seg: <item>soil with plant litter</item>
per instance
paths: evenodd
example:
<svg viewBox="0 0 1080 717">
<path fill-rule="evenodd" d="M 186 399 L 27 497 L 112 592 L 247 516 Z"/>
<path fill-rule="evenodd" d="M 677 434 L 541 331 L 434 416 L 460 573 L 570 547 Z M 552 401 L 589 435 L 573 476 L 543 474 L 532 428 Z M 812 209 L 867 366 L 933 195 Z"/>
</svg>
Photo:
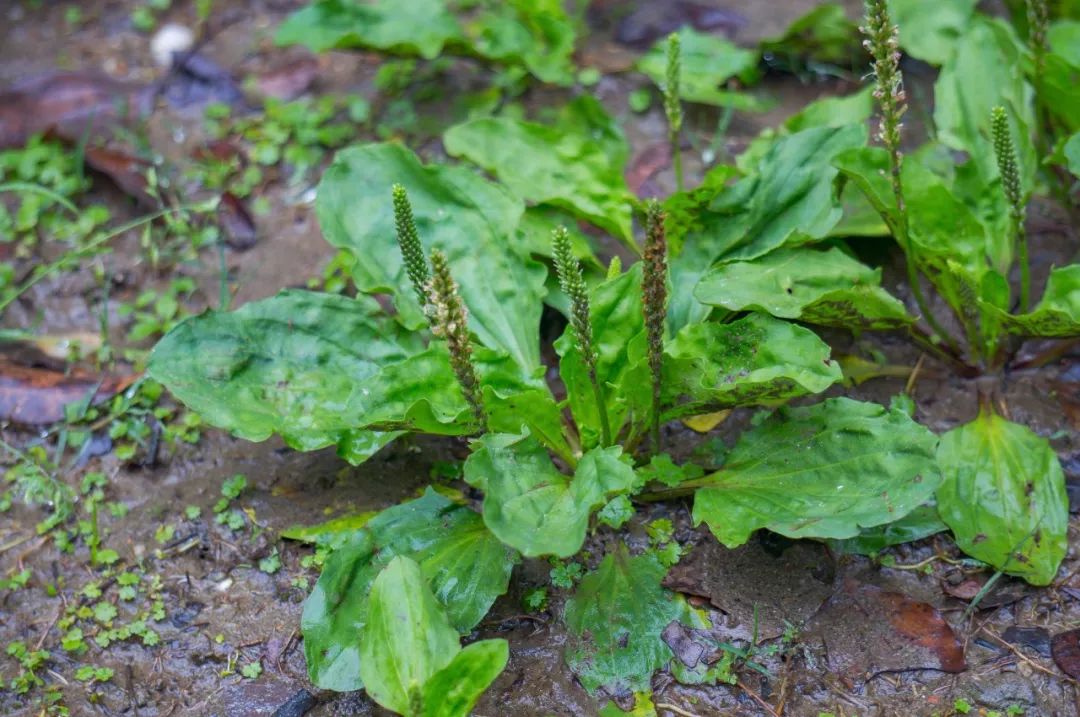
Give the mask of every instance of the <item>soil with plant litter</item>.
<svg viewBox="0 0 1080 717">
<path fill-rule="evenodd" d="M 350 467 L 328 450 L 301 455 L 272 440 L 255 445 L 208 429 L 199 443 L 165 452 L 155 467 L 128 466 L 110 454 L 92 459 L 87 467 L 108 475 L 107 497 L 130 508 L 123 518 L 101 516 L 105 545 L 160 579 L 166 619 L 153 625 L 161 641 L 152 647 L 127 640 L 77 657 L 60 649 L 56 621 L 92 575 L 85 548 L 66 555 L 34 531 L 44 512 L 17 504 L 0 519 L 0 576 L 29 566 L 32 586 L 0 597 L 0 646 L 17 640 L 51 649 L 57 674 L 80 663 L 111 667 L 115 675 L 91 699 L 83 683 L 51 673 L 73 715 L 384 715 L 365 695 L 321 692 L 308 682 L 298 626 L 306 590 L 292 581 L 317 579 L 317 570 L 300 564 L 310 547 L 277 538 L 278 531 L 348 513 L 379 510 L 411 497 L 428 482 L 435 462 L 464 459 L 466 446 L 455 440 L 398 440 L 361 467 Z M 1080 715 L 1080 692 L 1051 659 L 1050 637 L 1080 624 L 1080 555 L 1072 546 L 1055 584 L 1044 589 L 1003 578 L 968 615 L 966 608 L 988 573 L 932 557 L 961 557 L 944 534 L 886 551 L 897 567 L 830 551 L 825 545 L 760 533 L 740 550 L 726 551 L 703 529 L 691 526 L 689 500 L 646 505 L 619 534 L 602 527 L 585 545 L 593 565 L 621 537 L 633 548 L 648 545 L 644 524 L 661 516 L 674 521 L 677 540 L 693 548 L 667 578 L 708 612 L 717 639 L 744 645 L 754 635 L 780 649 L 756 658 L 771 676 L 743 668 L 735 685 L 692 687 L 659 674 L 653 679 L 654 697 L 660 715 L 950 715 L 959 698 L 985 711 L 1022 707 L 1027 715 Z M 995 389 L 1007 415 L 1052 440 L 1066 469 L 1071 497 L 1080 495 L 1080 346 L 1049 356 L 1049 346 L 1029 345 L 1020 352 L 1033 367 L 1013 370 L 996 386 L 960 378 L 927 357 L 913 382 L 918 420 L 940 432 L 973 418 L 979 390 Z M 80 4 L 85 21 L 74 32 L 65 25 L 63 4 L 6 3 L 0 16 L 0 87 L 59 68 L 97 71 L 145 87 L 163 78 L 149 56 L 149 35 L 131 32 L 129 17 L 137 2 L 94 1 Z M 477 716 L 594 715 L 602 706 L 576 683 L 562 660 L 567 637 L 556 619 L 566 596 L 554 589 L 546 612 L 528 614 L 521 606 L 525 591 L 548 583 L 549 563 L 527 559 L 515 569 L 511 587 L 470 638 L 504 637 L 510 643 L 510 664 L 476 706 Z M 312 205 L 317 171 L 304 187 L 268 186 L 269 214 L 257 217 L 258 241 L 249 249 L 225 254 L 235 305 L 317 277 L 334 252 L 320 237 Z M 214 3 L 213 21 L 220 30 L 198 51 L 240 79 L 306 60 L 304 53 L 272 46 L 272 29 L 300 3 L 289 0 L 225 1 Z M 97 330 L 89 272 L 81 269 L 43 282 L 7 310 L 2 326 L 51 333 Z M 654 147 L 664 145 L 666 126 L 658 106 L 641 115 L 628 111 L 627 96 L 644 78 L 607 74 L 592 89 L 625 128 L 642 192 L 670 191 L 674 180 Z M 215 303 L 220 272 L 216 252 L 206 251 L 202 262 L 155 273 L 139 260 L 135 235 L 121 239 L 109 261 L 119 280 L 111 300 L 120 302 L 180 275 L 193 276 L 202 288 L 191 309 Z M 736 114 L 722 148 L 735 154 L 757 133 L 818 96 L 850 92 L 852 81 L 820 77 L 803 80 L 769 76 L 763 88 L 780 102 L 765 115 Z M 201 140 L 202 106 L 177 108 L 158 97 L 145 127 L 151 148 L 181 167 Z M 312 92 L 370 94 L 381 57 L 334 52 L 319 57 Z M 776 34 L 816 4 L 811 0 L 711 4 L 743 16 L 734 38 L 745 45 Z M 1036 205 L 1029 219 L 1038 279 L 1076 237 L 1064 214 L 1052 205 Z M 607 18 L 586 41 L 580 57 L 609 71 L 625 68 L 634 51 L 614 41 L 612 17 L 650 4 L 596 2 Z M 828 334 L 837 355 L 879 352 L 894 366 L 912 368 L 919 353 L 895 336 Z M 237 501 L 258 528 L 236 536 L 209 518 L 224 480 L 238 473 L 248 476 L 249 487 Z M 416 108 L 437 118 L 447 94 L 478 83 L 475 67 L 458 61 L 441 80 L 447 93 Z M 833 393 L 886 403 L 904 388 L 906 377 L 878 378 Z M 99 182 L 91 197 L 122 217 L 140 212 L 122 193 Z M 877 241 L 856 248 L 887 262 L 885 287 L 903 297 L 897 260 Z M 695 146 L 705 147 L 717 120 L 715 111 L 694 107 L 689 114 Z M 749 422 L 752 411 L 736 410 L 712 432 L 729 444 Z M 676 456 L 688 454 L 701 436 L 673 425 L 664 439 Z M 37 715 L 27 698 L 0 691 L 0 714 Z M 180 2 L 164 18 L 190 26 L 193 4 Z M 235 667 L 258 660 L 264 669 L 256 679 L 241 678 Z M 282 568 L 270 575 L 257 566 L 277 548 Z M 546 90 L 525 97 L 538 107 L 561 96 Z M 15 661 L 0 658 L 4 684 L 14 675 Z M 164 544 L 154 534 L 164 522 L 176 527 Z M 433 140 L 416 149 L 433 157 L 442 150 Z M 49 596 L 42 585 L 59 581 L 63 597 Z M 203 518 L 186 519 L 182 509 L 199 505 Z M 9 440 L 27 441 L 33 434 L 11 430 Z M 632 695 L 613 695 L 618 704 L 630 706 Z M 861 3 L 846 2 L 853 18 Z M 677 636 L 668 644 L 682 657 Z"/>
</svg>

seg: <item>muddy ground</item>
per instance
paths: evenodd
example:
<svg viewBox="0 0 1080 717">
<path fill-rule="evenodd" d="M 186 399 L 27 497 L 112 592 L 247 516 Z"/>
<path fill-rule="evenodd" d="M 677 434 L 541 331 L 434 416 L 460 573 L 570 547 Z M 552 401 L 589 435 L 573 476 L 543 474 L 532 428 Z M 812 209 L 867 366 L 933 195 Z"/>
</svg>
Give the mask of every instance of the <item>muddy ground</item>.
<svg viewBox="0 0 1080 717">
<path fill-rule="evenodd" d="M 401 440 L 358 469 L 347 465 L 329 451 L 298 455 L 274 440 L 254 445 L 208 429 L 199 443 L 166 450 L 155 467 L 129 466 L 106 454 L 65 478 L 75 484 L 86 469 L 107 474 L 106 497 L 129 507 L 126 517 L 100 516 L 104 545 L 119 552 L 120 561 L 160 577 L 166 618 L 153 624 L 161 642 L 149 647 L 132 640 L 74 655 L 61 649 L 57 618 L 93 577 L 85 547 L 65 555 L 33 530 L 44 512 L 18 505 L 0 516 L 0 578 L 26 566 L 34 573 L 26 589 L 0 594 L 0 646 L 17 639 L 52 651 L 48 683 L 59 685 L 72 715 L 271 715 L 287 704 L 310 703 L 310 716 L 383 714 L 362 694 L 321 693 L 308 682 L 297 626 L 306 590 L 294 580 L 315 581 L 318 571 L 300 564 L 311 548 L 276 538 L 279 530 L 351 512 L 379 510 L 416 494 L 437 462 L 464 458 L 466 448 L 456 440 Z M 1021 708 L 1026 715 L 1080 715 L 1080 692 L 1050 659 L 1049 636 L 1080 625 L 1080 557 L 1074 545 L 1053 586 L 1039 590 L 1006 580 L 969 615 L 964 581 L 988 577 L 964 564 L 951 541 L 941 536 L 888 551 L 899 568 L 832 552 L 820 544 L 761 536 L 740 551 L 726 551 L 690 525 L 688 501 L 646 506 L 628 528 L 630 545 L 646 544 L 643 525 L 660 516 L 675 521 L 678 540 L 697 547 L 683 561 L 720 638 L 743 644 L 751 638 L 753 606 L 759 605 L 760 638 L 776 652 L 759 658 L 771 676 L 743 669 L 735 686 L 686 687 L 661 674 L 653 682 L 660 715 L 949 715 L 962 698 L 980 712 Z M 9 1 L 0 5 L 0 87 L 56 68 L 97 70 L 142 86 L 162 79 L 149 54 L 149 35 L 131 30 L 132 1 L 81 3 L 84 21 L 74 30 L 64 22 L 64 4 Z M 525 614 L 520 600 L 527 589 L 547 583 L 548 563 L 527 560 L 474 637 L 506 637 L 512 646 L 509 666 L 475 709 L 482 716 L 596 715 L 601 704 L 576 684 L 561 660 L 565 636 L 555 619 L 565 596 L 555 589 L 547 613 Z M 225 256 L 234 306 L 318 276 L 334 253 L 321 239 L 311 203 L 317 171 L 304 187 L 272 183 L 259 192 L 269 200 L 269 214 L 257 217 L 259 240 L 246 251 L 228 250 Z M 1011 417 L 1050 438 L 1080 489 L 1080 350 L 1067 350 L 1044 367 L 1013 371 L 997 389 Z M 219 2 L 214 4 L 215 33 L 199 51 L 242 80 L 304 54 L 272 46 L 271 32 L 298 1 Z M 92 282 L 84 269 L 42 283 L 4 313 L 3 326 L 48 332 L 97 331 Z M 759 116 L 734 115 L 720 150 L 735 154 L 751 137 L 817 96 L 849 92 L 859 78 L 768 76 L 760 89 L 779 100 L 776 109 Z M 202 286 L 189 309 L 214 303 L 220 277 L 217 254 L 155 273 L 141 262 L 132 237 L 125 237 L 108 260 L 123 280 L 110 300 L 122 302 L 177 275 L 193 276 Z M 955 674 L 936 669 L 956 657 L 900 640 L 885 598 L 879 587 L 937 607 L 962 641 L 964 670 Z M 918 418 L 940 432 L 974 417 L 976 386 L 927 359 L 914 385 Z M 636 158 L 665 139 L 660 108 L 638 115 L 628 110 L 627 95 L 646 81 L 634 74 L 609 74 L 591 89 L 622 122 Z M 180 167 L 201 139 L 201 106 L 178 109 L 159 99 L 144 128 L 151 148 Z M 312 94 L 371 93 L 380 57 L 355 53 L 329 53 L 319 59 Z M 745 45 L 776 34 L 817 3 L 810 0 L 715 2 L 745 17 L 734 38 Z M 1030 218 L 1039 278 L 1051 260 L 1071 259 L 1077 240 L 1066 216 L 1052 205 L 1039 205 Z M 250 488 L 237 499 L 255 525 L 235 534 L 210 519 L 224 479 L 246 474 Z M 841 354 L 879 350 L 897 366 L 914 366 L 919 354 L 890 336 L 829 336 Z M 601 22 L 579 57 L 613 71 L 625 66 L 633 51 L 611 40 L 611 23 Z M 878 378 L 845 393 L 884 402 L 904 388 L 905 378 Z M 695 148 L 707 147 L 718 115 L 695 107 L 689 114 Z M 42 713 L 29 697 L 0 691 L 0 713 L 21 717 Z M 124 217 L 139 215 L 124 195 L 104 185 L 90 195 Z M 71 675 L 82 664 L 112 667 L 113 679 L 90 690 Z M 475 66 L 457 63 L 439 82 L 469 86 L 479 81 Z M 737 411 L 714 432 L 728 442 L 749 421 L 750 411 Z M 667 441 L 685 453 L 701 437 L 672 426 Z M 163 18 L 191 26 L 194 3 L 176 2 Z M 603 528 L 586 545 L 598 557 L 617 535 Z M 659 166 L 648 180 L 655 191 L 671 190 L 671 172 Z M 270 575 L 257 565 L 277 549 L 282 568 Z M 8 427 L 4 439 L 25 446 L 34 434 Z M 236 674 L 240 666 L 258 661 L 264 670 L 255 680 Z M 5 683 L 17 673 L 15 661 L 0 656 L 0 675 Z M 438 117 L 444 99 L 434 98 L 418 109 Z M 145 604 L 114 600 L 123 618 Z M 164 523 L 175 527 L 174 537 L 162 543 L 154 534 Z M 618 14 L 637 4 L 605 2 L 601 9 Z M 554 95 L 534 92 L 525 103 L 540 106 Z M 418 149 L 437 157 L 437 141 L 425 141 Z M 197 520 L 183 516 L 189 504 L 203 508 Z M 928 68 L 911 67 L 911 78 L 930 77 Z M 886 288 L 897 290 L 899 273 L 887 276 Z M 700 175 L 701 162 L 688 158 L 688 170 Z M 1031 346 L 1023 353 L 1037 357 L 1047 347 Z M 801 628 L 783 639 L 786 622 Z M 60 580 L 59 595 L 45 590 Z"/>
</svg>

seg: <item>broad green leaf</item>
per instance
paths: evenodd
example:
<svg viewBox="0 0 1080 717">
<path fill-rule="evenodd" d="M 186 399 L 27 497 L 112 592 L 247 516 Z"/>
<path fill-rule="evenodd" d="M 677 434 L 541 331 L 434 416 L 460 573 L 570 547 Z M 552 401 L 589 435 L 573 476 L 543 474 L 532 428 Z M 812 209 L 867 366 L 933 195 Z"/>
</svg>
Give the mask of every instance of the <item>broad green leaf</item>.
<svg viewBox="0 0 1080 717">
<path fill-rule="evenodd" d="M 983 412 L 973 421 L 942 436 L 938 457 L 944 479 L 937 491 L 938 509 L 942 519 L 952 529 L 958 545 L 964 552 L 1009 574 L 1016 575 L 1035 585 L 1047 585 L 1053 580 L 1067 550 L 1068 504 L 1063 473 L 1056 455 L 1047 441 L 1027 428 L 988 412 Z"/>
<path fill-rule="evenodd" d="M 402 554 L 418 562 L 437 599 L 446 608 L 451 623 L 460 633 L 468 632 L 483 618 L 497 597 L 506 591 L 516 556 L 486 529 L 480 516 L 429 489 L 423 497 L 387 509 L 349 537 L 327 559 L 318 582 L 305 603 L 301 624 L 310 678 L 318 687 L 346 692 L 362 688 L 359 670 L 360 657 L 359 644 L 367 618 L 368 590 L 377 573 L 394 557 Z"/>
<path fill-rule="evenodd" d="M 370 511 L 360 513 L 345 515 L 319 524 L 307 526 L 295 526 L 282 531 L 279 537 L 322 546 L 327 546 L 334 549 L 351 537 L 355 532 L 367 525 L 378 513 Z"/>
<path fill-rule="evenodd" d="M 804 63 L 810 61 L 817 63 L 848 64 L 859 51 L 859 32 L 857 24 L 849 19 L 842 5 L 828 1 L 798 18 L 779 36 L 764 40 L 759 44 L 762 53 L 790 63 Z"/>
<path fill-rule="evenodd" d="M 833 184 L 838 171 L 832 165 L 833 159 L 841 152 L 862 146 L 866 140 L 866 128 L 862 123 L 837 127 L 815 127 L 778 139 L 759 162 L 755 172 L 719 194 L 709 207 L 709 213 L 703 220 L 702 240 L 714 260 L 754 259 L 782 246 L 805 243 L 825 237 L 839 221 L 842 213 Z"/>
<path fill-rule="evenodd" d="M 901 45 L 909 55 L 934 65 L 943 65 L 950 59 L 958 41 L 970 28 L 975 7 L 979 0 L 953 0 L 943 3 L 938 0 L 889 0 L 890 17 L 899 28 Z"/>
<path fill-rule="evenodd" d="M 594 347 L 597 353 L 597 378 L 602 388 L 605 407 L 613 436 L 618 434 L 626 422 L 632 418 L 638 423 L 647 423 L 651 409 L 651 375 L 648 368 L 646 343 L 641 294 L 642 268 L 639 262 L 623 274 L 594 288 L 590 293 L 590 311 L 592 320 Z M 584 447 L 591 448 L 599 443 L 601 436 L 599 410 L 588 374 L 569 327 L 555 343 L 555 348 L 560 357 L 560 375 L 567 388 L 569 403 Z"/>
<path fill-rule="evenodd" d="M 493 534 L 528 557 L 543 555 L 570 557 L 580 550 L 585 538 L 591 513 L 616 495 L 629 492 L 638 481 L 632 467 L 621 456 L 621 447 L 594 449 L 582 457 L 572 478 L 563 474 L 555 467 L 543 446 L 534 437 L 503 434 L 487 434 L 474 442 L 474 450 L 464 464 L 464 480 L 485 492 L 483 507 L 484 521 Z"/>
<path fill-rule="evenodd" d="M 291 15 L 278 29 L 274 39 L 278 45 L 302 44 L 316 53 L 338 48 L 367 48 L 408 55 L 415 54 L 431 60 L 439 55 L 445 44 L 462 39 L 462 31 L 457 21 L 447 9 L 445 0 L 378 0 L 362 3 L 351 0 L 318 0 Z"/>
<path fill-rule="evenodd" d="M 1080 130 L 1080 65 L 1071 62 L 1063 56 L 1056 53 L 1051 53 L 1046 56 L 1045 68 L 1039 87 L 1039 99 L 1051 110 L 1055 119 L 1061 122 L 1067 132 L 1075 132 Z"/>
<path fill-rule="evenodd" d="M 566 604 L 564 619 L 569 634 L 566 661 L 584 688 L 593 694 L 601 688 L 610 694 L 649 690 L 652 673 L 666 667 L 674 655 L 660 635 L 672 621 L 684 619 L 688 610 L 685 604 L 659 585 L 666 570 L 651 553 L 631 557 L 625 545 L 620 543 L 613 554 L 607 555 L 596 569 L 581 580 L 574 595 Z"/>
<path fill-rule="evenodd" d="M 744 81 L 756 79 L 757 53 L 738 47 L 717 35 L 698 32 L 688 26 L 677 31 L 681 42 L 679 88 L 680 98 L 686 101 L 732 108 L 747 111 L 759 111 L 767 108 L 768 104 L 750 94 L 722 88 L 728 80 L 738 77 Z M 656 43 L 637 63 L 637 69 L 647 75 L 662 89 L 665 84 L 667 61 L 667 42 L 666 37 Z"/>
<path fill-rule="evenodd" d="M 467 717 L 480 696 L 504 669 L 509 657 L 508 642 L 501 639 L 491 639 L 470 644 L 456 654 L 449 664 L 430 678 L 425 686 L 423 717 Z"/>
<path fill-rule="evenodd" d="M 940 141 L 947 146 L 967 153 L 986 185 L 1000 176 L 990 137 L 991 109 L 997 106 L 1006 107 L 1024 131 L 1014 134 L 1022 182 L 1025 187 L 1031 186 L 1037 165 L 1035 150 L 1026 128 L 1034 125 L 1032 106 L 1033 91 L 1024 79 L 1023 54 L 1027 51 L 1007 23 L 979 15 L 975 17 L 956 43 L 953 54 L 944 65 L 934 88 L 934 120 Z M 992 73 L 986 68 L 996 68 Z"/>
<path fill-rule="evenodd" d="M 1052 23 L 1047 33 L 1047 39 L 1051 50 L 1069 64 L 1080 67 L 1080 21 L 1072 20 L 1063 20 Z"/>
<path fill-rule="evenodd" d="M 901 303 L 880 287 L 881 270 L 867 267 L 835 247 L 824 251 L 806 248 L 781 249 L 751 261 L 723 264 L 713 268 L 700 282 L 694 292 L 696 298 L 704 303 L 720 306 L 731 311 L 761 311 L 780 318 L 795 319 L 810 323 L 859 329 L 888 329 L 906 326 L 914 321 Z"/>
<path fill-rule="evenodd" d="M 311 450 L 346 441 L 359 445 L 360 438 L 353 429 L 366 424 L 362 417 L 371 406 L 361 388 L 378 380 L 385 368 L 410 358 L 422 349 L 418 339 L 381 314 L 377 303 L 367 297 L 358 299 L 301 291 L 286 291 L 272 298 L 250 303 L 231 313 L 210 311 L 182 322 L 159 342 L 151 354 L 148 372 L 182 402 L 198 412 L 205 421 L 251 441 L 263 441 L 276 432 L 296 450 Z M 366 457 L 390 438 L 366 432 Z"/>
<path fill-rule="evenodd" d="M 1016 335 L 1036 337 L 1055 337 L 1062 338 L 1080 336 L 1080 265 L 1075 264 L 1064 267 L 1052 269 L 1042 298 L 1030 313 L 1011 315 L 997 307 L 986 307 L 995 314 L 1006 331 Z"/>
<path fill-rule="evenodd" d="M 1065 144 L 1063 150 L 1069 171 L 1076 177 L 1080 177 L 1080 131 L 1070 137 Z"/>
<path fill-rule="evenodd" d="M 444 610 L 430 590 L 419 565 L 410 558 L 400 555 L 393 558 L 374 580 L 370 591 L 366 624 L 360 642 L 360 677 L 369 696 L 380 705 L 403 715 L 419 715 L 423 704 L 423 688 L 430 678 L 447 666 L 460 651 L 459 634 L 451 625 Z"/>
<path fill-rule="evenodd" d="M 320 182 L 316 207 L 322 231 L 330 243 L 355 255 L 354 276 L 358 289 L 366 293 L 392 293 L 396 306 L 409 326 L 418 328 L 426 323 L 406 274 L 396 237 L 390 187 L 399 182 L 408 190 L 420 239 L 427 250 L 437 246 L 447 255 L 453 275 L 468 308 L 470 328 L 485 346 L 508 353 L 529 376 L 539 367 L 539 320 L 546 271 L 542 265 L 527 258 L 519 248 L 513 233 L 523 211 L 523 204 L 503 189 L 488 182 L 466 168 L 422 164 L 410 150 L 397 144 L 370 144 L 340 151 Z"/>
<path fill-rule="evenodd" d="M 663 398 L 665 406 L 664 420 L 706 413 L 726 408 L 778 401 L 823 391 L 841 379 L 840 367 L 829 359 L 830 348 L 808 329 L 762 315 L 754 314 L 727 324 L 708 322 L 686 326 L 666 348 L 667 358 L 664 364 Z"/>
<path fill-rule="evenodd" d="M 508 64 L 521 64 L 540 80 L 565 85 L 572 84 L 574 77 L 572 58 L 575 40 L 574 22 L 567 14 L 560 0 L 508 0 L 504 2 L 490 3 L 476 16 L 471 18 L 465 27 L 470 51 L 484 58 Z"/>
<path fill-rule="evenodd" d="M 905 516 L 894 522 L 862 530 L 858 536 L 849 539 L 828 541 L 831 547 L 835 552 L 869 555 L 879 552 L 890 546 L 913 542 L 947 530 L 948 526 L 942 521 L 935 506 L 931 505 L 920 505 Z"/>
<path fill-rule="evenodd" d="M 634 198 L 627 188 L 623 176 L 626 153 L 625 140 L 596 137 L 581 117 L 585 116 L 609 123 L 595 99 L 583 95 L 577 99 L 559 124 L 551 126 L 507 118 L 483 118 L 456 125 L 444 133 L 444 143 L 448 154 L 465 158 L 491 172 L 512 191 L 530 203 L 556 205 L 601 228 L 632 246 L 631 208 Z M 608 151 L 613 144 L 619 148 L 615 153 Z"/>
<path fill-rule="evenodd" d="M 794 538 L 810 537 L 839 539 L 856 537 L 861 529 L 896 521 L 930 498 L 940 481 L 935 455 L 937 437 L 899 410 L 837 397 L 809 407 L 783 408 L 758 427 L 742 435 L 720 471 L 699 481 L 693 513 L 695 523 L 706 522 L 716 537 L 730 549 L 744 544 L 755 529 L 764 528 Z"/>
<path fill-rule="evenodd" d="M 500 3 L 490 3 L 469 17 L 467 23 L 460 23 L 451 11 L 460 9 L 461 4 L 444 0 L 375 0 L 369 3 L 350 0 L 318 0 L 292 15 L 279 28 L 275 38 L 278 45 L 301 44 L 317 52 L 333 49 L 353 48 L 378 50 L 394 54 L 432 59 L 443 53 L 469 55 L 508 65 L 521 65 L 542 81 L 569 85 L 573 80 L 573 65 L 571 61 L 575 39 L 574 24 L 557 0 L 510 0 Z"/>
</svg>

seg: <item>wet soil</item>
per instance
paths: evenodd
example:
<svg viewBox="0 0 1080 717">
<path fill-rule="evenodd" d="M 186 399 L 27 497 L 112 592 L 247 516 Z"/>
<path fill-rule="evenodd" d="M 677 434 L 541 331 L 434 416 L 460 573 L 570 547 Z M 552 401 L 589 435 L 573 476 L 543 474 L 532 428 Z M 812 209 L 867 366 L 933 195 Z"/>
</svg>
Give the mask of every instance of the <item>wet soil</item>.
<svg viewBox="0 0 1080 717">
<path fill-rule="evenodd" d="M 92 576 L 85 547 L 65 555 L 33 529 L 45 513 L 17 505 L 0 518 L 0 577 L 27 566 L 34 573 L 28 588 L 0 596 L 0 646 L 18 640 L 52 650 L 50 682 L 60 685 L 72 715 L 271 715 L 285 704 L 311 703 L 310 716 L 385 714 L 360 693 L 343 695 L 318 691 L 308 682 L 297 627 L 306 589 L 293 580 L 316 580 L 317 570 L 300 564 L 311 548 L 276 538 L 282 529 L 353 512 L 377 510 L 417 494 L 437 461 L 460 460 L 466 451 L 457 440 L 399 440 L 363 466 L 351 468 L 328 450 L 299 455 L 274 440 L 254 445 L 208 429 L 200 443 L 166 452 L 157 468 L 132 467 L 107 454 L 86 466 L 108 475 L 107 497 L 128 507 L 126 517 L 100 516 L 103 540 L 125 563 L 160 577 L 166 619 L 153 623 L 161 642 L 149 647 L 132 640 L 78 654 L 60 650 L 57 619 Z M 619 538 L 641 549 L 648 520 L 669 517 L 704 573 L 717 574 L 711 598 L 695 602 L 708 612 L 716 638 L 747 646 L 757 611 L 762 652 L 758 658 L 770 676 L 743 669 L 735 686 L 685 687 L 660 673 L 653 682 L 661 715 L 949 715 L 960 697 L 985 711 L 1023 707 L 1025 715 L 1080 715 L 1080 691 L 1052 662 L 1039 639 L 1080 625 L 1080 563 L 1073 520 L 1069 554 L 1054 585 L 1040 590 L 1013 583 L 968 616 L 965 602 L 945 591 L 981 574 L 953 560 L 960 555 L 943 535 L 888 551 L 899 567 L 925 563 L 926 569 L 904 569 L 762 534 L 740 551 L 720 551 L 711 537 L 691 526 L 688 501 L 645 506 L 621 535 L 600 528 L 585 547 L 595 562 Z M 63 4 L 4 3 L 0 10 L 0 86 L 58 68 L 99 70 L 117 79 L 149 85 L 163 76 L 150 59 L 148 36 L 131 31 L 132 0 L 97 0 L 80 4 L 84 20 L 76 30 L 65 24 Z M 566 637 L 557 620 L 566 595 L 555 589 L 546 613 L 523 614 L 524 592 L 548 583 L 548 563 L 532 560 L 517 567 L 509 594 L 500 599 L 472 638 L 503 637 L 511 642 L 510 664 L 475 709 L 478 716 L 595 715 L 602 704 L 574 682 L 561 657 Z M 259 217 L 259 240 L 250 250 L 225 254 L 234 306 L 318 276 L 333 253 L 320 236 L 312 205 L 316 172 L 304 186 L 268 185 L 269 214 Z M 1051 439 L 1070 477 L 1080 485 L 1080 349 L 1055 353 L 1046 367 L 1011 370 L 992 390 L 1009 416 Z M 271 31 L 299 1 L 215 2 L 215 31 L 201 51 L 241 79 L 296 56 L 296 50 L 273 47 Z M 896 659 L 896 628 L 879 612 L 858 605 L 897 592 L 935 608 L 964 648 L 965 670 L 944 673 L 941 660 Z M 94 283 L 85 269 L 41 284 L 3 315 L 3 327 L 36 327 L 40 332 L 96 331 Z M 821 95 L 850 92 L 858 77 L 769 76 L 760 90 L 777 99 L 776 108 L 762 115 L 735 115 L 719 145 L 719 159 L 738 152 L 756 133 Z M 914 384 L 918 420 L 941 432 L 975 417 L 979 385 L 928 359 Z M 196 277 L 203 289 L 190 308 L 214 303 L 220 277 L 216 255 L 160 273 L 142 263 L 134 237 L 124 237 L 109 260 L 113 272 L 128 277 L 110 300 L 124 301 L 179 274 Z M 666 140 L 660 108 L 636 115 L 628 110 L 627 94 L 645 82 L 633 74 L 610 74 L 591 89 L 622 122 L 636 158 Z M 201 107 L 178 110 L 159 100 L 142 130 L 153 150 L 181 166 L 201 137 Z M 380 58 L 362 53 L 330 53 L 320 58 L 315 94 L 371 93 Z M 779 33 L 817 1 L 716 2 L 744 16 L 734 39 L 747 45 Z M 1048 206 L 1032 213 L 1037 276 L 1045 276 L 1048 258 L 1068 259 L 1078 245 L 1065 217 Z M 897 337 L 828 335 L 838 353 L 882 353 L 892 365 L 914 367 L 919 352 Z M 245 474 L 251 487 L 238 499 L 251 523 L 236 534 L 211 519 L 224 479 Z M 700 176 L 702 150 L 711 144 L 718 113 L 691 108 L 688 173 Z M 633 53 L 612 40 L 609 28 L 588 41 L 580 54 L 614 71 Z M 880 378 L 834 393 L 883 402 L 904 389 L 903 378 Z M 71 676 L 82 663 L 113 668 L 114 679 L 91 690 Z M 40 713 L 27 698 L 0 690 L 0 714 L 22 717 Z M 675 454 L 688 454 L 702 437 L 673 425 L 665 438 Z M 713 432 L 729 444 L 748 423 L 753 412 L 740 409 Z M 460 62 L 437 81 L 466 88 L 477 83 L 477 68 Z M 107 188 L 92 195 L 122 216 L 138 214 L 125 197 Z M 190 26 L 194 3 L 177 2 L 164 18 Z M 671 171 L 662 166 L 648 178 L 654 192 L 671 191 Z M 130 605 L 106 593 L 124 619 L 145 606 L 141 597 Z M 267 575 L 257 564 L 277 549 L 282 569 Z M 889 290 L 901 284 L 895 258 L 885 254 Z M 257 660 L 264 670 L 258 679 L 243 679 L 236 669 Z M 437 116 L 451 102 L 443 95 L 417 108 Z M 597 3 L 608 12 L 627 13 L 643 3 Z M 558 96 L 538 91 L 524 100 L 536 108 Z M 175 526 L 173 537 L 160 542 L 154 534 L 163 523 Z M 0 660 L 4 684 L 16 673 L 13 660 Z M 424 140 L 417 149 L 438 157 L 438 141 Z M 6 430 L 6 438 L 25 444 L 33 435 Z M 1041 357 L 1048 347 L 1031 346 L 1020 355 Z M 187 505 L 200 506 L 202 518 L 184 518 Z M 847 1 L 852 17 L 861 3 Z"/>
</svg>

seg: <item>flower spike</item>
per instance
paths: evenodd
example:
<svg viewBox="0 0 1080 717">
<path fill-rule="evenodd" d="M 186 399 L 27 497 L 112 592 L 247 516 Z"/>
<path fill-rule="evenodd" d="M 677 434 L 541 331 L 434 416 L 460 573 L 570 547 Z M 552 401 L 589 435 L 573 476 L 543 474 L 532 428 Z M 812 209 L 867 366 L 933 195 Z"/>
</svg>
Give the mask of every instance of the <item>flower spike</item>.
<svg viewBox="0 0 1080 717">
<path fill-rule="evenodd" d="M 430 278 L 428 266 L 416 227 L 410 202 L 405 188 L 400 183 L 392 186 L 393 204 L 397 238 L 407 272 L 421 307 L 423 308 L 429 303 L 427 288 Z"/>
<path fill-rule="evenodd" d="M 466 400 L 472 409 L 477 422 L 483 428 L 486 424 L 486 414 L 483 406 L 480 387 L 472 361 L 472 351 L 467 323 L 467 311 L 458 291 L 458 287 L 451 275 L 446 257 L 440 250 L 436 249 L 431 254 L 432 275 L 429 283 L 430 309 L 429 319 L 433 334 L 447 340 L 452 368 Z"/>
</svg>

